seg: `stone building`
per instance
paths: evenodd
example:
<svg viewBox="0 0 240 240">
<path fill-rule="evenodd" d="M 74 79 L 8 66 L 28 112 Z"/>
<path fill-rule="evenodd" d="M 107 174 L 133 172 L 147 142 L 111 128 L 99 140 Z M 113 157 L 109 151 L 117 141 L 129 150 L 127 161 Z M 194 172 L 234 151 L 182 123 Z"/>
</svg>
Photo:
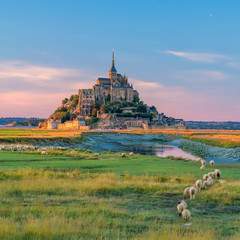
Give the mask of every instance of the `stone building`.
<svg viewBox="0 0 240 240">
<path fill-rule="evenodd" d="M 133 89 L 133 85 L 128 82 L 128 78 L 125 75 L 123 76 L 116 71 L 114 60 L 114 54 L 113 52 L 112 61 L 112 65 L 109 71 L 108 78 L 104 78 L 100 77 L 97 80 L 96 84 L 90 89 L 79 89 L 79 113 L 84 116 L 91 114 L 92 110 L 93 104 L 97 103 L 101 105 L 105 103 L 107 98 L 110 102 L 123 101 L 128 102 L 132 102 L 135 97 L 140 97 L 137 91 Z"/>
</svg>

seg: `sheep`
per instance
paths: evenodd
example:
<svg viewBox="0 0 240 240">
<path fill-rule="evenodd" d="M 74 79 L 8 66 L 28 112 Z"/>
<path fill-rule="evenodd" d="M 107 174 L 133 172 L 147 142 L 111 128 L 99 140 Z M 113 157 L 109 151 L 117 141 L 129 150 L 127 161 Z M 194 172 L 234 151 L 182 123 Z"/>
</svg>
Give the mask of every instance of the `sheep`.
<svg viewBox="0 0 240 240">
<path fill-rule="evenodd" d="M 202 166 L 206 165 L 206 161 L 205 160 L 201 160 L 201 164 Z"/>
<path fill-rule="evenodd" d="M 46 151 L 42 151 L 41 154 L 43 155 L 47 155 L 47 152 Z"/>
<path fill-rule="evenodd" d="M 196 187 L 198 191 L 199 192 L 200 192 L 203 184 L 203 181 L 201 180 L 197 180 L 196 183 Z"/>
<path fill-rule="evenodd" d="M 184 189 L 184 196 L 189 196 L 189 193 L 190 187 L 188 187 Z"/>
<path fill-rule="evenodd" d="M 135 154 L 132 152 L 130 152 L 129 155 L 132 156 Z"/>
<path fill-rule="evenodd" d="M 180 217 L 184 209 L 186 209 L 185 205 L 181 203 L 177 205 L 177 209 L 179 214 Z"/>
<path fill-rule="evenodd" d="M 182 211 L 182 217 L 185 223 L 189 222 L 189 221 L 191 214 L 189 210 L 185 209 Z"/>
<path fill-rule="evenodd" d="M 121 157 L 126 157 L 126 155 L 127 154 L 123 153 L 122 152 Z"/>
<path fill-rule="evenodd" d="M 221 176 L 221 171 L 219 169 L 215 169 L 215 173 L 214 171 L 216 177 L 219 179 Z"/>
<path fill-rule="evenodd" d="M 183 199 L 180 203 L 184 205 L 185 207 L 186 208 L 187 208 L 187 204 Z"/>
<path fill-rule="evenodd" d="M 210 166 L 212 166 L 216 163 L 212 160 L 209 162 Z"/>
<path fill-rule="evenodd" d="M 208 179 L 209 175 L 208 174 L 204 174 L 203 176 L 203 180 L 206 181 Z"/>
<path fill-rule="evenodd" d="M 196 193 L 197 193 L 197 189 L 193 186 L 191 186 L 189 190 L 190 200 L 195 199 Z"/>
<path fill-rule="evenodd" d="M 208 181 L 209 181 L 212 186 L 214 182 L 213 181 L 212 177 L 209 176 L 207 180 Z"/>
<path fill-rule="evenodd" d="M 211 187 L 211 185 L 210 181 L 206 180 L 207 181 L 203 181 L 203 185 L 202 186 L 203 188 L 207 188 Z"/>
<path fill-rule="evenodd" d="M 215 172 L 209 172 L 208 175 L 209 177 L 214 178 L 215 176 Z"/>
<path fill-rule="evenodd" d="M 200 168 L 201 171 L 204 171 L 205 167 L 205 165 L 202 165 Z"/>
<path fill-rule="evenodd" d="M 100 154 L 98 153 L 94 153 L 94 157 L 99 157 Z"/>
</svg>

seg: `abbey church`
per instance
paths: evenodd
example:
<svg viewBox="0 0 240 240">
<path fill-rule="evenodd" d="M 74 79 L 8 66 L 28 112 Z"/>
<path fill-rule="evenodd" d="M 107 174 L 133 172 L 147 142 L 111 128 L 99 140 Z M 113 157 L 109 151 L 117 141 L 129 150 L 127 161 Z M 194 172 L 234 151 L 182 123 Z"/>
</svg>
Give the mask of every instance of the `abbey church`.
<svg viewBox="0 0 240 240">
<path fill-rule="evenodd" d="M 79 104 L 78 108 L 81 115 L 85 116 L 91 113 L 93 104 L 97 103 L 101 105 L 106 103 L 105 102 L 107 98 L 111 102 L 122 101 L 129 102 L 133 102 L 134 99 L 140 97 L 137 91 L 133 89 L 133 85 L 128 83 L 128 79 L 125 75 L 123 76 L 116 71 L 114 60 L 114 52 L 112 58 L 112 65 L 109 71 L 108 78 L 104 78 L 100 77 L 97 80 L 96 84 L 90 89 L 79 89 Z"/>
</svg>

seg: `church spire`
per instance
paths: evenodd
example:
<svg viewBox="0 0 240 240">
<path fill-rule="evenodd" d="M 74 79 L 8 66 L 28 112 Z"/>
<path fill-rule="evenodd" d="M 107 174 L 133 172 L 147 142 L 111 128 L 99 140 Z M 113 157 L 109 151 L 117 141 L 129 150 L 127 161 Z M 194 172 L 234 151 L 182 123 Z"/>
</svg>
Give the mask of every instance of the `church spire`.
<svg viewBox="0 0 240 240">
<path fill-rule="evenodd" d="M 114 50 L 112 50 L 112 66 L 114 66 Z"/>
<path fill-rule="evenodd" d="M 114 60 L 114 49 L 112 52 L 112 65 L 109 71 L 109 73 L 114 73 L 112 72 L 117 73 L 116 69 L 114 63 L 115 65 Z"/>
</svg>

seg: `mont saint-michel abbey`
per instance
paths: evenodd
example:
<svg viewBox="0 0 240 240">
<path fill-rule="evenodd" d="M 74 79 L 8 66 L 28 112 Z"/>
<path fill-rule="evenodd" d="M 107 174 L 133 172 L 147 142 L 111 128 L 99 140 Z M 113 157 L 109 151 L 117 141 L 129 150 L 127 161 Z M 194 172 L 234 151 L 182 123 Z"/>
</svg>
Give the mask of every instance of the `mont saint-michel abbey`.
<svg viewBox="0 0 240 240">
<path fill-rule="evenodd" d="M 128 78 L 125 75 L 123 76 L 116 71 L 114 60 L 114 52 L 112 58 L 112 65 L 109 71 L 108 78 L 99 77 L 96 84 L 90 89 L 79 89 L 79 111 L 81 115 L 85 116 L 91 113 L 93 104 L 97 103 L 101 105 L 105 103 L 106 99 L 108 99 L 112 102 L 120 101 L 131 102 L 133 101 L 135 97 L 140 97 L 137 91 L 133 89 L 133 85 L 128 82 Z"/>
</svg>

